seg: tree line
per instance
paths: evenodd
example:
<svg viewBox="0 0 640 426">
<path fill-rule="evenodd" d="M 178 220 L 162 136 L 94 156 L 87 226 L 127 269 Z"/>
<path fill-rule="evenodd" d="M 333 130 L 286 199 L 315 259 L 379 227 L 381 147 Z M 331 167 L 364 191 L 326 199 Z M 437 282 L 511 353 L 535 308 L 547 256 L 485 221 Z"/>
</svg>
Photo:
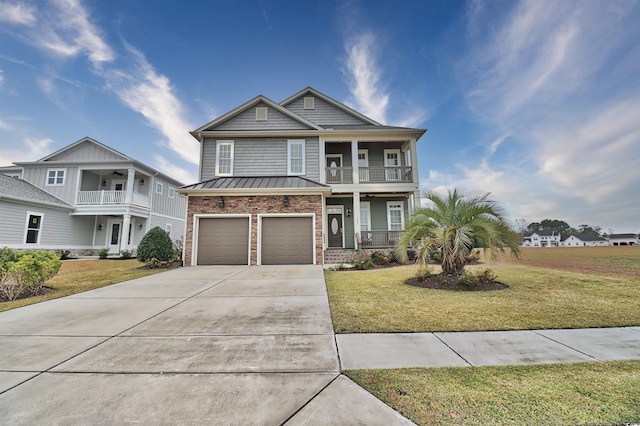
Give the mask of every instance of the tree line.
<svg viewBox="0 0 640 426">
<path fill-rule="evenodd" d="M 518 221 L 521 233 L 529 233 L 541 231 L 555 231 L 560 235 L 562 240 L 564 240 L 572 235 L 583 234 L 590 234 L 605 237 L 609 235 L 605 232 L 604 234 L 600 226 L 594 226 L 586 224 L 582 224 L 575 228 L 571 227 L 567 222 L 555 219 L 545 219 L 539 222 L 532 222 L 525 226 L 524 227 L 525 220 Z"/>
</svg>

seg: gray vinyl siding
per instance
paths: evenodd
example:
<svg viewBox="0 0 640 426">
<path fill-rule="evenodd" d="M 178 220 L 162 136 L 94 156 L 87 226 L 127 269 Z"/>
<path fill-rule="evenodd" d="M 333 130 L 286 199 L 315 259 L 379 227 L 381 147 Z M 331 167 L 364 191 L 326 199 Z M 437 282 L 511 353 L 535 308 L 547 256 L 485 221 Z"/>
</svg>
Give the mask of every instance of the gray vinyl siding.
<svg viewBox="0 0 640 426">
<path fill-rule="evenodd" d="M 177 219 L 172 219 L 165 217 L 155 215 L 151 214 L 149 221 L 149 229 L 157 226 L 164 230 L 166 229 L 166 224 L 171 224 L 172 228 L 170 236 L 173 241 L 183 239 L 184 233 L 184 221 Z"/>
<path fill-rule="evenodd" d="M 177 186 L 158 176 L 156 176 L 153 180 L 152 186 L 150 187 L 151 197 L 151 214 L 155 213 L 172 217 L 183 219 L 185 215 L 186 198 L 181 196 L 176 192 L 174 192 L 174 197 L 169 199 L 168 192 L 169 187 L 171 187 L 175 190 Z M 162 183 L 162 194 L 156 193 L 156 183 Z"/>
<path fill-rule="evenodd" d="M 23 175 L 23 179 L 34 185 L 71 204 L 75 204 L 78 174 L 78 166 L 61 166 L 54 164 L 49 164 L 43 163 L 43 166 L 33 167 L 25 167 Z M 65 178 L 63 186 L 46 186 L 48 169 L 65 169 Z"/>
<path fill-rule="evenodd" d="M 46 162 L 53 161 L 59 162 L 60 161 L 68 162 L 79 161 L 101 161 L 122 160 L 127 158 L 116 154 L 93 143 L 82 143 L 47 160 Z"/>
<path fill-rule="evenodd" d="M 37 249 L 43 246 L 52 246 L 56 248 L 87 247 L 92 245 L 94 216 L 70 216 L 69 210 L 61 210 L 45 206 L 31 205 L 6 201 L 0 201 L 0 214 L 3 219 L 3 225 L 0 229 L 0 246 L 21 246 Z M 42 214 L 42 218 L 39 244 L 25 244 L 25 233 L 28 212 Z"/>
<path fill-rule="evenodd" d="M 293 137 L 285 138 L 240 138 L 234 140 L 234 153 L 233 176 L 287 176 L 287 140 L 305 140 L 305 177 L 314 181 L 319 181 L 319 141 L 317 137 L 297 138 Z M 201 180 L 207 180 L 215 177 L 215 169 L 216 139 L 205 139 L 203 149 L 202 173 Z"/>
<path fill-rule="evenodd" d="M 321 126 L 340 125 L 356 125 L 369 124 L 354 116 L 330 104 L 319 98 L 315 97 L 315 102 L 314 109 L 311 110 L 303 108 L 304 104 L 304 96 L 285 106 L 293 112 Z"/>
<path fill-rule="evenodd" d="M 215 127 L 215 131 L 244 130 L 304 130 L 309 129 L 309 126 L 305 125 L 274 109 L 268 106 L 264 103 L 260 103 L 233 117 Z M 266 121 L 256 121 L 256 107 L 266 107 L 268 111 Z"/>
</svg>

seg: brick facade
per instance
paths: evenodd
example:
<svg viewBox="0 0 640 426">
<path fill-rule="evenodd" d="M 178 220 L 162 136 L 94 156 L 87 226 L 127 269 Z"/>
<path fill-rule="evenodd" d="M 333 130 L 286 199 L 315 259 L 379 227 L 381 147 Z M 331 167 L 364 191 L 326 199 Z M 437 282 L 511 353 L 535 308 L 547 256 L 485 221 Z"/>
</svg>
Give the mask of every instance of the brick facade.
<svg viewBox="0 0 640 426">
<path fill-rule="evenodd" d="M 185 259 L 184 265 L 192 265 L 193 220 L 194 214 L 251 214 L 251 265 L 257 265 L 258 234 L 258 214 L 276 214 L 311 213 L 315 214 L 315 226 L 316 264 L 323 264 L 322 233 L 322 208 L 323 200 L 321 195 L 288 195 L 289 206 L 284 208 L 283 195 L 265 196 L 224 196 L 224 208 L 219 207 L 220 196 L 196 196 L 190 195 L 188 199 L 186 234 L 184 247 Z"/>
</svg>

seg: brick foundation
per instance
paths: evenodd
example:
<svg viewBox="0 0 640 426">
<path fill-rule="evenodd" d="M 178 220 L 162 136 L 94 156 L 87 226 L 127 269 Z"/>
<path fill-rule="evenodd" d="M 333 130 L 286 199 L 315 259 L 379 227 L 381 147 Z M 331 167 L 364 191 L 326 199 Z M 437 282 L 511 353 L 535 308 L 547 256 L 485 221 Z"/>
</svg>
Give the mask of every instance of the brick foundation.
<svg viewBox="0 0 640 426">
<path fill-rule="evenodd" d="M 258 231 L 258 214 L 291 214 L 296 213 L 315 214 L 315 228 L 316 264 L 323 264 L 322 235 L 322 195 L 288 195 L 289 207 L 283 207 L 283 195 L 265 196 L 224 196 L 224 208 L 219 207 L 220 196 L 196 196 L 190 195 L 188 199 L 187 220 L 184 251 L 185 257 L 185 265 L 192 265 L 193 217 L 197 214 L 251 214 L 251 265 L 257 265 Z"/>
</svg>

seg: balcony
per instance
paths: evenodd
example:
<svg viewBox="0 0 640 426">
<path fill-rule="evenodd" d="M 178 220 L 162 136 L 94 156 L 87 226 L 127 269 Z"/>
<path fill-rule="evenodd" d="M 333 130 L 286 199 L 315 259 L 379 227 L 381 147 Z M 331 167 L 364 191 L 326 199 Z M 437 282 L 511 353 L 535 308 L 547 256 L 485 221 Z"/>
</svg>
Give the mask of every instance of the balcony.
<svg viewBox="0 0 640 426">
<path fill-rule="evenodd" d="M 97 191 L 79 191 L 77 198 L 77 205 L 98 205 L 109 206 L 126 204 L 126 191 L 118 190 L 99 190 Z M 134 191 L 131 204 L 147 208 L 150 208 L 150 198 L 143 194 Z"/>
<path fill-rule="evenodd" d="M 401 231 L 361 231 L 360 237 L 361 239 L 361 248 L 365 249 L 368 248 L 391 248 L 396 246 L 399 240 L 400 235 Z"/>
<path fill-rule="evenodd" d="M 359 167 L 359 183 L 413 183 L 412 168 L 405 166 L 393 166 L 391 167 Z M 326 183 L 331 184 L 353 184 L 353 167 L 326 167 Z"/>
</svg>

